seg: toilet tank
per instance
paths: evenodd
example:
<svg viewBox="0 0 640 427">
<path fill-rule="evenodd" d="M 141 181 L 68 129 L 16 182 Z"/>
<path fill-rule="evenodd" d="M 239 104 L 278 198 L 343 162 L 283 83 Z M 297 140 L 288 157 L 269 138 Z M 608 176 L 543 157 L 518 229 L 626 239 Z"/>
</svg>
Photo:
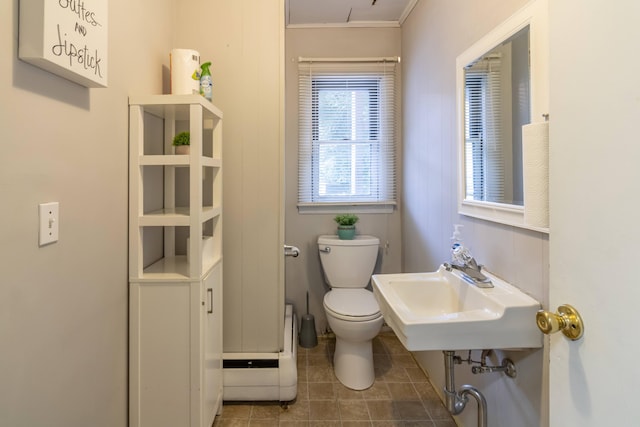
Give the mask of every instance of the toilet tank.
<svg viewBox="0 0 640 427">
<path fill-rule="evenodd" d="M 352 240 L 340 240 L 337 235 L 324 235 L 319 237 L 317 242 L 322 266 L 328 283 L 333 288 L 364 288 L 368 285 L 376 263 L 379 245 L 379 239 L 372 236 L 358 235 Z"/>
</svg>

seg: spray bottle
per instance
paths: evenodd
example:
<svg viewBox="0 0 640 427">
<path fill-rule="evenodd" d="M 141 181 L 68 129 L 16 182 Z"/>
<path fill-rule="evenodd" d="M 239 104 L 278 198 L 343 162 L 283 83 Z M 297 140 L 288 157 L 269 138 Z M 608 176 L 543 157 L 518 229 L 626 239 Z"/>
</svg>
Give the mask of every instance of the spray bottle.
<svg viewBox="0 0 640 427">
<path fill-rule="evenodd" d="M 206 62 L 201 65 L 200 82 L 200 94 L 210 101 L 212 100 L 212 81 L 211 74 L 209 68 L 212 62 Z"/>
</svg>

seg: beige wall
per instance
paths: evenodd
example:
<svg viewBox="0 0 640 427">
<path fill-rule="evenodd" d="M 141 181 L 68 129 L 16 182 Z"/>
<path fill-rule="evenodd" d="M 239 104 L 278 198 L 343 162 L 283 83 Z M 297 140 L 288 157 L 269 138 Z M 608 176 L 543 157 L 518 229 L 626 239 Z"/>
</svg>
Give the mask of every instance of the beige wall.
<svg viewBox="0 0 640 427">
<path fill-rule="evenodd" d="M 223 112 L 223 170 L 224 338 L 224 352 L 276 352 L 282 348 L 284 321 L 283 232 L 283 167 L 282 104 L 284 79 L 282 53 L 284 43 L 283 0 L 181 0 L 176 18 L 180 28 L 175 34 L 175 47 L 192 48 L 200 52 L 202 61 L 212 61 L 213 101 Z"/>
<path fill-rule="evenodd" d="M 134 90 L 146 93 L 161 93 L 163 86 L 163 64 L 168 65 L 174 0 L 109 1 L 109 28 L 108 89 L 87 89 L 17 59 L 18 0 L 1 1 L 0 66 L 0 124 L 4 137 L 3 152 L 0 156 L 0 273 L 0 426 L 125 426 L 127 421 L 127 222 L 128 94 Z M 60 202 L 59 242 L 45 247 L 38 247 L 38 204 L 50 201 Z"/>
<path fill-rule="evenodd" d="M 403 69 L 404 152 L 403 159 L 403 268 L 406 272 L 432 270 L 450 258 L 450 239 L 454 223 L 464 224 L 462 231 L 463 239 L 479 262 L 498 275 L 519 287 L 546 305 L 548 298 L 549 269 L 548 240 L 546 235 L 457 215 L 456 164 L 457 160 L 455 88 L 455 58 L 482 36 L 525 4 L 525 0 L 460 1 L 424 0 L 419 2 L 402 28 Z M 545 351 L 541 350 L 503 353 L 494 362 L 506 355 L 515 361 L 519 378 L 512 380 L 501 374 L 472 375 L 467 365 L 456 366 L 456 382 L 458 386 L 468 383 L 478 387 L 487 399 L 491 426 L 538 426 L 548 424 Z M 415 355 L 428 372 L 439 390 L 444 383 L 442 352 L 419 352 Z M 459 418 L 462 425 L 475 425 L 476 405 L 472 401 Z"/>
<path fill-rule="evenodd" d="M 298 87 L 297 60 L 298 56 L 309 57 L 365 57 L 400 56 L 400 28 L 375 29 L 371 28 L 326 28 L 321 29 L 287 29 L 285 58 L 286 76 L 286 166 L 286 197 L 285 206 L 286 228 L 286 243 L 300 247 L 301 255 L 297 258 L 288 258 L 285 263 L 286 300 L 293 303 L 298 314 L 304 314 L 307 289 L 310 295 L 310 311 L 315 317 L 316 328 L 319 334 L 326 330 L 327 325 L 323 307 L 323 298 L 328 289 L 323 279 L 316 241 L 320 234 L 335 234 L 336 225 L 333 220 L 334 214 L 299 214 L 297 208 L 298 170 L 298 127 L 297 123 L 298 99 Z M 381 251 L 376 272 L 399 272 L 401 264 L 401 234 L 399 208 L 392 214 L 358 214 L 360 219 L 357 225 L 358 233 L 378 236 L 383 247 L 388 241 L 388 248 Z M 398 166 L 400 168 L 401 130 L 398 126 Z M 401 186 L 400 181 L 397 188 L 400 194 Z M 397 107 L 398 113 L 401 107 L 398 101 Z M 398 81 L 401 89 L 400 75 Z"/>
</svg>

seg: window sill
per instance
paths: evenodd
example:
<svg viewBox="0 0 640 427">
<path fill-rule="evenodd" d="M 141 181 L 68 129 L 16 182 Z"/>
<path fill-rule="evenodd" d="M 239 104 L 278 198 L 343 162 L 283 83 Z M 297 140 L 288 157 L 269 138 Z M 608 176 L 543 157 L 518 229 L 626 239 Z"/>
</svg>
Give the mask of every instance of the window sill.
<svg viewBox="0 0 640 427">
<path fill-rule="evenodd" d="M 317 203 L 298 203 L 298 214 L 329 214 L 352 213 L 367 214 L 365 213 L 380 214 L 385 214 L 394 213 L 396 202 L 393 201 L 389 202 L 347 202 Z"/>
</svg>

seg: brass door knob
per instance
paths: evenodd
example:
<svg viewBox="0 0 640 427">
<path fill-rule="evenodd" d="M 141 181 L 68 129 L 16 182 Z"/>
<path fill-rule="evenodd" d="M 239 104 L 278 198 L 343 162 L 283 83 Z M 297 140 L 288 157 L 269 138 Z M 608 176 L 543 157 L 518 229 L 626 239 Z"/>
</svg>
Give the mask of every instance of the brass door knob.
<svg viewBox="0 0 640 427">
<path fill-rule="evenodd" d="M 558 307 L 557 314 L 542 310 L 538 311 L 536 317 L 537 327 L 545 334 L 552 334 L 561 331 L 566 336 L 572 340 L 577 340 L 582 338 L 584 326 L 580 315 L 576 309 L 569 305 L 565 304 Z"/>
</svg>

